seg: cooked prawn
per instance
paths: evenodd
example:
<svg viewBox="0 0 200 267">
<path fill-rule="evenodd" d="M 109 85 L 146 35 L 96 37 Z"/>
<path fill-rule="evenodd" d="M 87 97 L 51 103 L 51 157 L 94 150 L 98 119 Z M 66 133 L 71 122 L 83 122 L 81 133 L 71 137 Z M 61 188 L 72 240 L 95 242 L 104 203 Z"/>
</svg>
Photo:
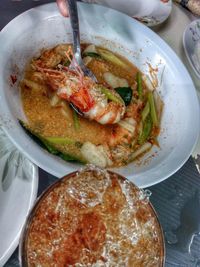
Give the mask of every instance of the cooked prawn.
<svg viewBox="0 0 200 267">
<path fill-rule="evenodd" d="M 112 96 L 110 99 L 102 90 L 102 86 L 96 83 L 89 77 L 85 76 L 77 63 L 73 70 L 63 66 L 60 70 L 51 69 L 47 68 L 42 68 L 36 65 L 35 68 L 42 73 L 46 81 L 51 88 L 56 91 L 58 96 L 68 102 L 70 102 L 78 108 L 82 112 L 85 117 L 98 122 L 102 124 L 113 124 L 119 122 L 123 118 L 125 111 L 125 105 L 123 101 L 119 95 L 112 89 L 105 88 Z M 66 55 L 71 62 L 69 54 L 71 51 L 70 47 Z"/>
</svg>

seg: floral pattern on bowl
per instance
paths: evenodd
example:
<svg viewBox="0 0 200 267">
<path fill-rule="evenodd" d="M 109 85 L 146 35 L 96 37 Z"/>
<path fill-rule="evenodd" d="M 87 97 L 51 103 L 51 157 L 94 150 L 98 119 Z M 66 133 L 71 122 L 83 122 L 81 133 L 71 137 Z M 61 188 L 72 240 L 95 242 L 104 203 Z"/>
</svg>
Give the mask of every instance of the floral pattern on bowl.
<svg viewBox="0 0 200 267">
<path fill-rule="evenodd" d="M 190 23 L 186 29 L 183 36 L 183 44 L 186 55 L 195 73 L 200 80 L 200 19 L 197 19 Z"/>
<path fill-rule="evenodd" d="M 124 1 L 118 0 L 82 0 L 82 2 L 93 3 L 94 3 L 106 6 L 115 9 L 124 13 L 144 23 L 145 25 L 150 26 L 154 26 L 159 24 L 165 21 L 169 16 L 171 12 L 172 6 L 172 1 L 170 0 L 147 0 L 149 1 L 143 0 L 128 0 Z"/>
</svg>

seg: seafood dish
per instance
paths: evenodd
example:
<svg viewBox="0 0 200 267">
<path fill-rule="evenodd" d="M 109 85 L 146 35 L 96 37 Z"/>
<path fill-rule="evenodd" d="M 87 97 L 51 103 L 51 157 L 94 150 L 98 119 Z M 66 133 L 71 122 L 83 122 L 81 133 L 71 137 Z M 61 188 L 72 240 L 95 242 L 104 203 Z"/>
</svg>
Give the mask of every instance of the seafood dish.
<svg viewBox="0 0 200 267">
<path fill-rule="evenodd" d="M 60 44 L 55 47 L 43 50 L 38 58 L 33 58 L 27 66 L 24 78 L 20 84 L 21 96 L 23 107 L 27 120 L 21 124 L 29 134 L 51 153 L 59 156 L 65 160 L 94 164 L 101 167 L 116 167 L 125 165 L 141 156 L 151 149 L 153 145 L 159 146 L 157 139 L 159 134 L 163 103 L 157 91 L 155 82 L 146 75 L 142 73 L 131 63 L 127 59 L 104 48 L 89 44 L 82 44 L 82 54 L 84 63 L 94 74 L 97 81 L 84 75 L 73 56 L 71 44 Z"/>
<path fill-rule="evenodd" d="M 145 192 L 139 189 L 129 181 L 117 174 L 92 166 L 88 166 L 82 170 L 70 174 L 55 183 L 48 189 L 44 193 L 36 204 L 29 216 L 22 237 L 20 248 L 20 252 L 21 264 L 26 267 L 37 266 L 92 266 L 97 266 L 158 267 L 162 267 L 164 263 L 164 244 L 162 231 L 156 215 Z"/>
<path fill-rule="evenodd" d="M 69 45 L 72 41 L 72 33 L 69 18 L 62 18 L 59 14 L 55 3 L 44 5 L 28 11 L 16 18 L 14 22 L 6 26 L 0 35 L 1 42 L 0 53 L 1 63 L 0 74 L 1 122 L 3 130 L 19 150 L 38 166 L 56 177 L 60 177 L 82 166 L 81 162 L 88 162 L 111 169 L 125 176 L 138 186 L 146 188 L 164 180 L 177 171 L 186 161 L 193 151 L 199 132 L 199 106 L 195 88 L 185 67 L 170 47 L 156 34 L 142 24 L 121 13 L 103 6 L 78 2 L 80 29 L 81 50 L 85 63 L 95 74 L 99 84 L 105 85 L 103 91 L 110 92 L 104 89 L 112 89 L 121 93 L 118 87 L 126 88 L 123 92 L 129 100 L 132 93 L 131 103 L 125 105 L 125 112 L 123 111 L 124 103 L 120 103 L 120 120 L 115 123 L 103 124 L 91 118 L 91 114 L 83 114 L 89 112 L 77 110 L 80 114 L 74 111 L 72 101 L 61 99 L 53 96 L 58 90 L 53 86 L 53 78 L 50 86 L 49 74 L 40 68 L 63 72 L 65 76 L 69 74 L 63 67 L 70 68 L 66 54 Z M 148 134 L 150 122 L 145 128 L 140 115 L 130 118 L 127 111 L 138 106 L 141 100 L 137 97 L 138 83 L 140 79 L 145 92 L 152 92 L 158 120 L 158 132 L 152 131 L 143 144 L 139 144 L 138 138 L 143 128 Z M 135 132 L 127 145 L 127 134 L 122 135 L 128 130 L 128 137 L 131 130 Z M 143 103 L 138 111 L 142 111 L 150 97 L 145 96 Z M 117 83 L 110 86 L 104 79 L 111 80 L 118 78 Z M 113 55 L 119 59 L 118 63 L 112 64 Z M 106 14 L 106 20 L 104 16 L 96 16 L 97 13 Z M 150 110 L 152 115 L 147 117 L 152 121 L 153 109 Z M 87 55 L 85 49 L 91 44 L 90 48 Z M 158 83 L 154 83 L 153 72 Z M 119 66 L 119 60 L 125 64 Z M 146 110 L 149 115 L 149 103 Z M 21 125 L 28 131 L 28 135 Z M 129 126 L 135 124 L 134 128 Z"/>
</svg>

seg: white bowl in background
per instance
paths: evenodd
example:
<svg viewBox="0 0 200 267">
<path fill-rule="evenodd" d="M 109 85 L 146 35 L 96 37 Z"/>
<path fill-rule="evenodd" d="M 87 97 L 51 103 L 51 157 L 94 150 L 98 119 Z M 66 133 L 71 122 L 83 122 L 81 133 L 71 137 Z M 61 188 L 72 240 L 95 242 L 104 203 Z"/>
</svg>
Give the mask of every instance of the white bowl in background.
<svg viewBox="0 0 200 267">
<path fill-rule="evenodd" d="M 170 0 L 128 0 L 124 1 L 120 0 L 82 0 L 83 2 L 100 4 L 117 10 L 137 19 L 145 24 L 145 25 L 150 26 L 154 26 L 160 24 L 166 20 L 169 16 L 171 12 L 172 8 L 172 1 Z"/>
<path fill-rule="evenodd" d="M 200 19 L 199 19 L 192 21 L 187 27 L 184 32 L 183 37 L 183 46 L 188 60 L 198 78 L 200 79 Z"/>
<path fill-rule="evenodd" d="M 10 257 L 18 245 L 19 240 L 21 232 L 27 216 L 29 212 L 33 205 L 37 195 L 38 183 L 38 168 L 16 149 L 0 127 L 0 241 L 1 239 L 0 248 L 0 266 L 3 266 Z"/>
<path fill-rule="evenodd" d="M 144 73 L 149 73 L 149 63 L 153 67 L 158 69 L 159 90 L 165 104 L 163 114 L 159 139 L 160 148 L 154 146 L 152 150 L 142 158 L 140 164 L 132 163 L 124 167 L 111 169 L 126 177 L 140 187 L 146 187 L 157 183 L 167 178 L 179 169 L 189 157 L 194 147 L 198 137 L 200 120 L 199 113 L 199 105 L 195 89 L 191 79 L 183 64 L 172 50 L 161 38 L 148 28 L 130 17 L 119 12 L 102 6 L 92 4 L 78 3 L 81 37 L 82 42 L 89 42 L 100 45 L 117 52 L 124 56 L 132 62 Z M 63 42 L 71 42 L 72 38 L 69 19 L 61 17 L 55 4 L 48 4 L 30 10 L 22 14 L 9 23 L 0 34 L 0 97 L 1 101 L 0 110 L 0 118 L 4 129 L 15 145 L 36 164 L 48 172 L 56 176 L 61 177 L 76 170 L 81 165 L 66 162 L 50 154 L 38 146 L 24 131 L 18 123 L 18 119 L 25 119 L 22 107 L 17 82 L 12 86 L 10 79 L 10 74 L 16 74 L 19 81 L 23 76 L 23 72 L 25 65 L 30 58 L 37 54 L 41 48 L 50 47 Z"/>
</svg>

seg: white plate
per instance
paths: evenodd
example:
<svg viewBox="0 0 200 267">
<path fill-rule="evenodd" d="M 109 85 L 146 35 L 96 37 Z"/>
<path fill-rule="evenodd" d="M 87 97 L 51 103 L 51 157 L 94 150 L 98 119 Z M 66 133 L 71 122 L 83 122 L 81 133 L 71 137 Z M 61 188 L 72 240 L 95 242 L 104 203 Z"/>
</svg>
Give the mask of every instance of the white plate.
<svg viewBox="0 0 200 267">
<path fill-rule="evenodd" d="M 183 44 L 186 55 L 195 73 L 200 80 L 200 19 L 197 19 L 189 24 L 185 30 L 183 37 Z"/>
<path fill-rule="evenodd" d="M 0 266 L 3 266 L 12 254 L 16 248 L 18 244 L 21 231 L 27 215 L 34 202 L 36 198 L 38 185 L 38 168 L 33 164 L 16 149 L 7 137 L 0 127 Z"/>
<path fill-rule="evenodd" d="M 154 26 L 159 24 L 163 22 L 167 19 L 171 12 L 172 8 L 172 1 L 170 0 L 128 0 L 124 1 L 120 0 L 81 0 L 84 2 L 91 3 L 95 3 L 109 7 L 115 9 L 124 13 L 132 17 L 137 19 L 142 22 L 148 26 Z"/>
<path fill-rule="evenodd" d="M 200 81 L 200 18 L 196 20 L 192 21 L 186 28 L 183 35 L 183 45 L 185 53 L 190 64 L 196 76 L 199 80 L 196 82 Z M 197 145 L 194 150 L 192 155 L 198 170 L 200 173 L 200 136 L 199 134 L 199 139 Z"/>
<path fill-rule="evenodd" d="M 81 37 L 82 41 L 95 43 L 104 46 L 125 56 L 145 73 L 149 74 L 149 62 L 154 68 L 158 68 L 159 90 L 165 103 L 161 127 L 162 129 L 159 138 L 160 148 L 155 147 L 141 160 L 141 164 L 132 163 L 125 167 L 113 169 L 132 181 L 140 187 L 146 187 L 157 183 L 167 178 L 179 169 L 189 157 L 196 142 L 199 131 L 199 106 L 194 86 L 188 73 L 179 59 L 166 43 L 148 28 L 131 18 L 117 11 L 105 7 L 89 4 L 79 3 L 79 8 Z M 51 174 L 60 177 L 79 168 L 80 165 L 65 162 L 50 154 L 43 150 L 28 137 L 18 123 L 17 118 L 25 119 L 22 108 L 17 83 L 12 87 L 10 83 L 10 74 L 16 74 L 19 81 L 22 77 L 24 68 L 27 61 L 43 47 L 52 46 L 62 42 L 70 42 L 72 37 L 69 19 L 61 17 L 58 12 L 55 4 L 48 4 L 28 11 L 16 18 L 5 27 L 0 34 L 0 96 L 1 100 L 0 111 L 3 126 L 9 136 L 19 149 L 28 156 L 31 160 Z"/>
</svg>

